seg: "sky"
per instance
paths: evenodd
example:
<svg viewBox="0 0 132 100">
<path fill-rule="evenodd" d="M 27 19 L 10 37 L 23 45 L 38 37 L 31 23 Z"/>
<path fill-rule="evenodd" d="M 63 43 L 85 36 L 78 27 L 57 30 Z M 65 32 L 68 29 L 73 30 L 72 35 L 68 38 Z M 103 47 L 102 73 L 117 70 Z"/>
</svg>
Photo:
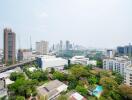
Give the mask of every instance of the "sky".
<svg viewBox="0 0 132 100">
<path fill-rule="evenodd" d="M 0 48 L 3 48 L 3 29 L 6 27 L 11 28 L 16 34 L 16 38 L 17 48 L 29 48 L 30 46 L 30 37 L 31 35 L 32 43 L 33 47 L 35 47 L 35 42 L 43 40 L 49 41 L 50 46 L 51 45 L 60 41 L 61 40 L 65 41 L 68 40 L 77 44 L 82 45 L 86 47 L 109 48 L 112 48 L 121 45 L 127 45 L 128 43 L 132 43 L 132 0 L 1 0 L 0 3 Z"/>
</svg>

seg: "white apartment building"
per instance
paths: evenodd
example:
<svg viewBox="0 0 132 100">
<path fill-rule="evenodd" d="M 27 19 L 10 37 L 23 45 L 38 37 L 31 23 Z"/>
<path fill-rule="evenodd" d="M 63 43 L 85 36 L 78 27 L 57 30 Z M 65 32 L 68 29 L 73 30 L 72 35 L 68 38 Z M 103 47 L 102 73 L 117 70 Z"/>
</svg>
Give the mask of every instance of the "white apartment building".
<svg viewBox="0 0 132 100">
<path fill-rule="evenodd" d="M 48 42 L 46 41 L 39 41 L 41 42 L 36 42 L 36 52 L 41 55 L 46 55 L 48 52 Z"/>
<path fill-rule="evenodd" d="M 103 69 L 108 70 L 110 70 L 118 72 L 122 75 L 124 75 L 124 70 L 127 66 L 131 65 L 131 61 L 126 57 L 117 57 L 113 58 L 107 58 L 103 60 Z"/>
<path fill-rule="evenodd" d="M 124 84 L 131 86 L 132 86 L 132 64 L 130 67 L 129 65 L 126 69 L 125 67 L 124 78 Z"/>
<path fill-rule="evenodd" d="M 74 58 L 73 56 L 71 60 L 70 58 L 71 64 L 76 64 L 89 65 L 95 65 L 96 67 L 96 61 L 94 60 L 89 60 L 89 58 L 87 58 L 84 56 L 74 56 Z"/>
<path fill-rule="evenodd" d="M 126 84 L 130 86 L 132 86 L 132 64 L 130 60 L 126 57 L 116 57 L 114 58 L 107 58 L 103 60 L 103 69 L 108 70 L 116 71 L 117 72 L 124 76 L 124 84 Z"/>
</svg>

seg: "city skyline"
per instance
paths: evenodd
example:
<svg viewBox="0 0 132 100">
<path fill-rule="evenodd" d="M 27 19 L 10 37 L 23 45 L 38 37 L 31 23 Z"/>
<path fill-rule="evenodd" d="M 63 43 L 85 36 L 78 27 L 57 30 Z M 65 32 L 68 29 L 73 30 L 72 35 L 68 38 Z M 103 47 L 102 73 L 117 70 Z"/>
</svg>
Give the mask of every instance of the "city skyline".
<svg viewBox="0 0 132 100">
<path fill-rule="evenodd" d="M 32 44 L 34 49 L 35 47 L 35 43 L 38 41 L 44 40 L 49 42 L 51 46 L 53 43 L 57 43 L 61 40 L 65 41 L 68 40 L 77 44 L 82 45 L 86 47 L 109 48 L 112 48 L 121 45 L 125 45 L 129 43 L 131 43 L 132 31 L 131 27 L 132 25 L 132 14 L 129 12 L 132 12 L 131 6 L 132 2 L 131 0 L 124 1 L 122 0 L 113 0 L 109 1 L 101 0 L 100 1 L 94 0 L 68 0 L 64 1 L 60 0 L 44 0 L 34 1 L 30 0 L 26 1 L 26 0 L 21 1 L 13 0 L 12 1 L 8 0 L 3 0 L 5 1 L 1 1 L 0 6 L 1 17 L 0 18 L 0 48 L 3 48 L 3 29 L 7 27 L 11 28 L 16 34 L 16 42 L 17 48 L 21 47 L 22 48 L 30 48 L 30 35 L 32 38 Z"/>
</svg>

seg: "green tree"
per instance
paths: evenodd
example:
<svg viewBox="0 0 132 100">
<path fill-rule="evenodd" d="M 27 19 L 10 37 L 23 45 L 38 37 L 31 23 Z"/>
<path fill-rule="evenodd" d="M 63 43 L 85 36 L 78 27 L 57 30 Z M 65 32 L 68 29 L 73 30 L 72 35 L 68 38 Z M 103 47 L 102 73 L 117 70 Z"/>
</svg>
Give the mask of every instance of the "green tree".
<svg viewBox="0 0 132 100">
<path fill-rule="evenodd" d="M 102 68 L 103 68 L 103 61 L 101 60 L 97 60 L 97 65 L 96 63 L 97 67 Z"/>
<path fill-rule="evenodd" d="M 25 97 L 21 96 L 9 96 L 8 100 L 25 100 Z"/>
<path fill-rule="evenodd" d="M 71 74 L 75 76 L 77 78 L 82 77 L 80 76 L 86 77 L 90 76 L 89 75 L 88 69 L 87 71 L 84 66 L 80 65 L 76 65 L 70 69 Z"/>
<path fill-rule="evenodd" d="M 77 85 L 76 87 L 76 91 L 80 93 L 84 96 L 86 96 L 88 92 L 87 93 L 87 89 L 81 86 Z"/>
<path fill-rule="evenodd" d="M 18 79 L 25 79 L 25 77 L 23 73 L 21 73 L 13 72 L 12 74 L 11 72 L 10 78 L 12 81 L 16 81 Z"/>
<path fill-rule="evenodd" d="M 53 68 L 51 68 L 51 71 L 50 71 L 52 75 L 55 71 L 55 69 Z"/>
<path fill-rule="evenodd" d="M 56 99 L 59 100 L 68 100 L 67 96 L 65 95 L 61 95 Z"/>
<path fill-rule="evenodd" d="M 33 93 L 36 91 L 35 86 L 36 86 L 36 82 L 31 80 L 27 80 L 19 79 L 15 81 L 16 82 L 8 86 L 8 88 L 9 92 L 14 93 L 16 95 L 18 95 L 23 96 L 27 98 L 28 97 Z"/>
<path fill-rule="evenodd" d="M 73 81 L 77 79 L 76 78 L 75 75 L 71 74 L 68 74 L 67 80 L 69 81 Z"/>
<path fill-rule="evenodd" d="M 53 78 L 56 79 L 60 80 L 61 81 L 65 80 L 65 75 L 62 73 L 58 71 L 55 71 L 53 74 Z"/>
<path fill-rule="evenodd" d="M 48 77 L 47 72 L 45 72 L 41 70 L 37 70 L 35 71 L 31 73 L 30 73 L 29 77 L 32 79 L 34 79 L 40 81 L 44 81 L 48 79 Z"/>
<path fill-rule="evenodd" d="M 120 85 L 119 88 L 120 93 L 119 91 L 120 95 L 125 99 L 123 100 L 132 100 L 132 87 L 125 85 Z"/>
<path fill-rule="evenodd" d="M 106 89 L 110 91 L 111 90 L 117 90 L 118 86 L 117 82 L 112 78 L 108 77 L 104 77 L 100 79 L 100 84 Z"/>
<path fill-rule="evenodd" d="M 89 78 L 88 79 L 89 84 L 93 85 L 94 84 L 98 83 L 99 81 L 99 79 L 97 77 L 93 76 L 92 76 Z"/>
<path fill-rule="evenodd" d="M 120 73 L 115 72 L 113 75 L 115 76 L 115 80 L 119 85 L 123 83 L 124 78 L 123 77 Z"/>
<path fill-rule="evenodd" d="M 70 90 L 75 89 L 78 83 L 76 80 L 72 80 L 68 82 L 68 89 Z"/>
</svg>

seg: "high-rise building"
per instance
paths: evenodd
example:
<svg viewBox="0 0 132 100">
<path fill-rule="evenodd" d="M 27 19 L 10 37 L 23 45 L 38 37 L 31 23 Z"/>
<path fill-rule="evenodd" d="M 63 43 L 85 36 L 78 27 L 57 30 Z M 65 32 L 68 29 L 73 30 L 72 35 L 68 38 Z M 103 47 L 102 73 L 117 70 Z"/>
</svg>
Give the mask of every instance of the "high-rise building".
<svg viewBox="0 0 132 100">
<path fill-rule="evenodd" d="M 118 55 L 123 55 L 132 56 L 132 45 L 131 44 L 121 47 L 117 47 L 117 51 Z"/>
<path fill-rule="evenodd" d="M 66 50 L 69 50 L 70 48 L 70 41 L 67 40 L 66 43 Z"/>
<path fill-rule="evenodd" d="M 60 40 L 60 50 L 64 49 L 63 48 L 63 42 L 64 41 Z"/>
<path fill-rule="evenodd" d="M 110 58 L 113 58 L 115 55 L 115 50 L 109 49 L 107 49 L 106 52 L 106 56 Z"/>
<path fill-rule="evenodd" d="M 39 41 L 41 42 L 36 42 L 36 52 L 41 55 L 46 55 L 48 52 L 48 42 L 46 41 Z"/>
<path fill-rule="evenodd" d="M 4 60 L 5 64 L 14 64 L 16 60 L 16 55 L 15 57 L 16 53 L 16 34 L 14 32 L 13 33 L 11 29 L 5 28 L 4 31 Z"/>
</svg>

